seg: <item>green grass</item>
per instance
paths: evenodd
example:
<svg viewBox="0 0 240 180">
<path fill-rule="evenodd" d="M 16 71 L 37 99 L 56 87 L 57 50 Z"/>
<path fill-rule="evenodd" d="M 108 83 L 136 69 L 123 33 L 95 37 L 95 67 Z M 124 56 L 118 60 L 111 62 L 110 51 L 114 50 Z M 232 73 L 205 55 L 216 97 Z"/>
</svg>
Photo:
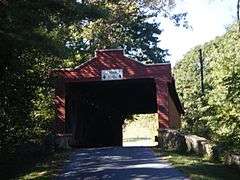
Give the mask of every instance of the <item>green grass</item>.
<svg viewBox="0 0 240 180">
<path fill-rule="evenodd" d="M 180 154 L 172 152 L 160 152 L 160 150 L 154 147 L 154 151 L 157 156 L 166 158 L 175 167 L 181 171 L 186 175 L 192 180 L 240 180 L 240 170 L 236 168 L 226 166 L 220 163 L 214 162 L 212 162 L 208 160 L 198 156 L 190 154 Z"/>
<path fill-rule="evenodd" d="M 39 158 L 24 159 L 24 158 L 20 160 L 14 159 L 13 158 L 11 162 L 6 163 L 0 168 L 1 172 L 1 177 L 0 179 L 25 179 L 54 179 L 60 170 L 62 169 L 64 161 L 67 160 L 71 152 L 72 151 L 60 151 L 52 154 L 46 155 Z"/>
</svg>

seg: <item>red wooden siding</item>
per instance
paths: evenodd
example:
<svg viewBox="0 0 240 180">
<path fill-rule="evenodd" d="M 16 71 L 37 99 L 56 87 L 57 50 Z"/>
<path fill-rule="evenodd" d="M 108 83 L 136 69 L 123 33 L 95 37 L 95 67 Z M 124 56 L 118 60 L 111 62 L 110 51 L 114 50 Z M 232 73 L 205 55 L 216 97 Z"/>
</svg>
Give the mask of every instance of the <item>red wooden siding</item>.
<svg viewBox="0 0 240 180">
<path fill-rule="evenodd" d="M 157 99 L 159 122 L 159 126 L 162 128 L 171 128 L 171 124 L 169 116 L 169 108 L 173 107 L 169 105 L 169 96 L 168 84 L 174 83 L 171 73 L 171 65 L 167 63 L 151 65 L 145 65 L 129 58 L 125 56 L 122 50 L 100 50 L 96 52 L 96 57 L 79 66 L 74 69 L 66 69 L 54 70 L 51 74 L 58 77 L 57 79 L 55 95 L 56 95 L 54 100 L 56 107 L 57 118 L 55 127 L 56 131 L 60 133 L 64 133 L 65 111 L 65 83 L 70 82 L 97 81 L 101 81 L 101 71 L 111 69 L 123 69 L 123 79 L 155 78 L 157 93 Z M 181 112 L 172 111 L 170 112 L 179 113 L 179 114 L 174 117 L 178 117 Z M 180 118 L 173 120 L 176 121 L 180 121 Z"/>
</svg>

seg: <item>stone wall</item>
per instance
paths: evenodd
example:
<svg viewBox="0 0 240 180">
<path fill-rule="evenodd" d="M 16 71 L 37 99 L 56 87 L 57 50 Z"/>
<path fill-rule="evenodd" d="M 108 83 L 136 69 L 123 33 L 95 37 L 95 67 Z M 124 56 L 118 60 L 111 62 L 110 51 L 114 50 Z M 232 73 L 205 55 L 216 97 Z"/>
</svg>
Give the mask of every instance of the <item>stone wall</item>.
<svg viewBox="0 0 240 180">
<path fill-rule="evenodd" d="M 177 131 L 178 130 L 166 129 L 159 129 L 158 132 L 158 141 L 160 148 L 164 149 L 165 150 L 175 151 L 182 152 L 186 152 L 187 148 L 185 136 Z"/>
<path fill-rule="evenodd" d="M 187 151 L 190 152 L 196 153 L 196 154 L 200 155 L 204 156 L 202 155 L 208 155 L 206 156 L 212 157 L 213 153 L 213 145 L 206 139 L 205 138 L 194 135 L 185 135 L 185 138 L 187 147 Z"/>
<path fill-rule="evenodd" d="M 240 170 L 240 154 L 234 153 L 228 153 L 225 155 L 224 162 L 226 165 L 230 165 L 237 166 Z"/>
<path fill-rule="evenodd" d="M 159 133 L 158 138 L 158 142 L 160 147 L 166 150 L 182 152 L 188 152 L 195 153 L 199 155 L 206 155 L 210 157 L 214 156 L 213 155 L 213 146 L 207 139 L 194 135 L 186 135 L 176 130 L 168 129 L 159 129 L 158 132 Z"/>
</svg>

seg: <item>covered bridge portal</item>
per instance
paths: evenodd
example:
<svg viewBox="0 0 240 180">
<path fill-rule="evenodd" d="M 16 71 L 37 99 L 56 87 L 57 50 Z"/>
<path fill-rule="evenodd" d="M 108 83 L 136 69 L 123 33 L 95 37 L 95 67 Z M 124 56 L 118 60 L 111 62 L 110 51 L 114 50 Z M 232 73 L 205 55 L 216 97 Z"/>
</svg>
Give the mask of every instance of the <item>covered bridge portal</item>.
<svg viewBox="0 0 240 180">
<path fill-rule="evenodd" d="M 174 80 L 171 74 L 171 68 L 170 64 L 145 65 L 128 58 L 124 55 L 122 50 L 98 50 L 94 58 L 82 65 L 70 70 L 66 69 L 52 71 L 57 78 L 55 96 L 55 101 L 57 117 L 55 127 L 56 133 L 69 133 L 73 135 L 72 145 L 85 147 L 94 146 L 117 146 L 122 145 L 122 125 L 127 115 L 142 113 L 158 113 L 159 123 L 159 128 L 177 128 L 180 124 L 180 116 L 183 112 L 180 102 L 175 89 Z"/>
</svg>

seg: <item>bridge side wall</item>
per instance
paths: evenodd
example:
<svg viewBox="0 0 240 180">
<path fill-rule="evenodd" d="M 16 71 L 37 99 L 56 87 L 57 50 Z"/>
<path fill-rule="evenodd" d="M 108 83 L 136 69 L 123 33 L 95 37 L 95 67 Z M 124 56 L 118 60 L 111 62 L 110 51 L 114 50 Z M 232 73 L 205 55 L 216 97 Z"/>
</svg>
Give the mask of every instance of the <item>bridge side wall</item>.
<svg viewBox="0 0 240 180">
<path fill-rule="evenodd" d="M 97 81 L 101 81 L 101 70 L 114 69 L 123 69 L 124 80 L 125 79 L 154 78 L 156 83 L 156 88 L 158 111 L 157 111 L 159 119 L 159 128 L 169 128 L 174 127 L 170 121 L 174 121 L 174 117 L 172 115 L 170 119 L 170 114 L 177 113 L 176 117 L 178 117 L 179 113 L 175 111 L 173 105 L 169 99 L 168 85 L 167 84 L 172 81 L 171 69 L 171 65 L 169 64 L 145 65 L 130 59 L 125 56 L 122 51 L 104 51 L 102 52 L 96 52 L 97 56 L 83 65 L 71 70 L 57 70 L 52 73 L 59 78 L 57 78 L 55 94 L 54 102 L 56 107 L 56 113 L 57 115 L 56 119 L 55 128 L 54 128 L 57 133 L 65 133 L 65 120 L 66 116 L 65 107 L 65 83 L 70 82 Z M 179 121 L 178 119 L 175 121 Z"/>
</svg>

